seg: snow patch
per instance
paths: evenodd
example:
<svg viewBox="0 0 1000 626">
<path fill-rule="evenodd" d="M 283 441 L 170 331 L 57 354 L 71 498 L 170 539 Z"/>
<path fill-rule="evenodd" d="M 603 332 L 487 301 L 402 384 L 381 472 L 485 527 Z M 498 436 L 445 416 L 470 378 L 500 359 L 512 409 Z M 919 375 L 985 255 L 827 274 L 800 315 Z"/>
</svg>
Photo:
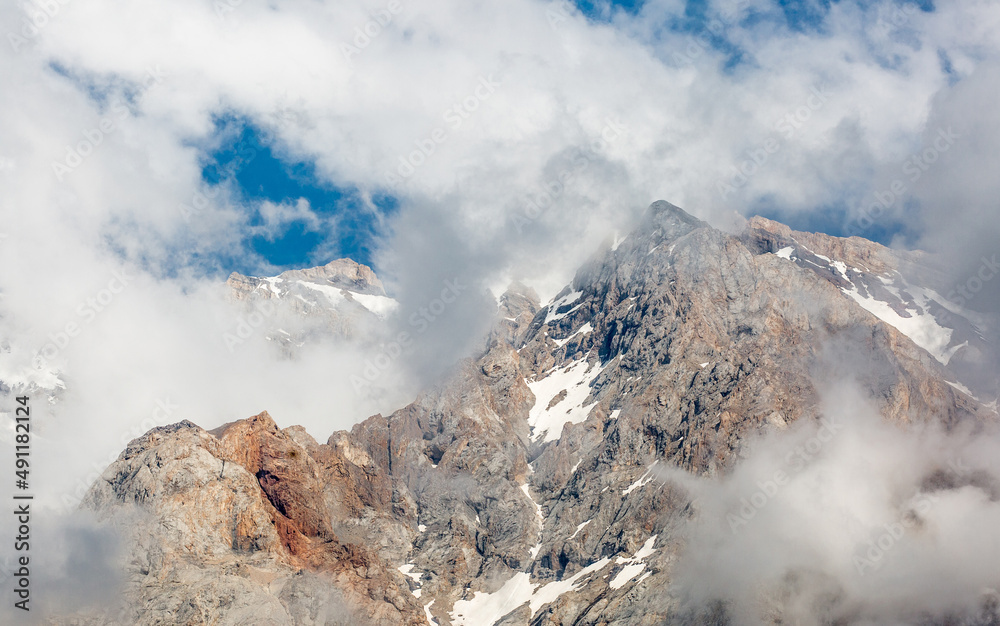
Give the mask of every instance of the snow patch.
<svg viewBox="0 0 1000 626">
<path fill-rule="evenodd" d="M 855 301 L 862 307 L 909 338 L 916 344 L 931 354 L 937 360 L 946 366 L 951 357 L 961 346 L 948 349 L 953 330 L 940 326 L 932 315 L 925 312 L 921 313 L 916 309 L 906 309 L 911 317 L 907 318 L 902 317 L 886 303 L 870 296 L 864 297 L 860 295 L 856 286 L 849 290 L 842 288 L 843 292 Z"/>
<path fill-rule="evenodd" d="M 954 382 L 944 381 L 953 388 L 972 398 L 978 402 L 979 400 L 967 387 L 960 383 Z"/>
<path fill-rule="evenodd" d="M 431 600 L 428 604 L 424 605 L 424 612 L 429 626 L 439 626 L 437 620 L 433 616 L 430 611 L 430 607 L 434 604 L 435 600 Z"/>
<path fill-rule="evenodd" d="M 585 527 L 593 520 L 588 520 L 578 525 L 573 533 L 568 539 L 572 539 Z"/>
<path fill-rule="evenodd" d="M 779 257 L 784 259 L 791 260 L 791 256 L 795 249 L 794 247 L 786 247 L 773 254 Z"/>
<path fill-rule="evenodd" d="M 584 294 L 582 291 L 572 292 L 556 300 L 548 305 L 546 318 L 544 324 L 561 319 L 579 307 L 579 305 L 564 313 L 557 313 L 558 309 L 562 307 L 570 304 L 576 301 Z"/>
<path fill-rule="evenodd" d="M 529 550 L 529 554 L 533 562 L 535 560 L 543 545 L 539 542 Z"/>
<path fill-rule="evenodd" d="M 541 538 L 542 532 L 544 528 L 544 516 L 542 508 L 533 498 L 530 493 L 529 485 L 526 483 L 520 486 L 522 490 L 535 507 L 536 520 L 539 527 L 539 542 L 529 550 L 532 561 L 535 560 L 542 547 Z"/>
<path fill-rule="evenodd" d="M 591 324 L 587 322 L 576 331 L 572 334 L 564 339 L 560 340 L 553 340 L 559 347 L 563 347 L 567 343 L 575 336 L 581 334 L 587 334 L 592 333 L 594 329 Z"/>
<path fill-rule="evenodd" d="M 283 282 L 283 279 L 278 277 L 263 278 L 267 283 L 268 290 L 278 296 L 282 295 L 281 289 L 276 285 L 280 282 Z"/>
<path fill-rule="evenodd" d="M 592 366 L 585 358 L 550 373 L 543 379 L 532 382 L 525 381 L 535 397 L 535 402 L 529 413 L 528 422 L 532 432 L 531 439 L 545 443 L 559 439 L 565 422 L 576 424 L 585 420 L 596 403 L 584 405 L 591 392 L 591 384 L 601 372 L 603 368 L 595 362 Z M 550 407 L 551 402 L 565 389 L 567 395 Z"/>
<path fill-rule="evenodd" d="M 345 296 L 341 293 L 342 289 L 326 285 L 322 285 L 301 280 L 296 282 L 306 288 L 322 293 L 335 307 L 346 300 Z"/>
<path fill-rule="evenodd" d="M 537 585 L 530 584 L 529 574 L 521 572 L 516 574 L 496 592 L 490 594 L 476 591 L 472 599 L 456 601 L 451 612 L 451 619 L 453 626 L 491 626 L 499 619 L 530 600 L 534 589 Z"/>
<path fill-rule="evenodd" d="M 847 274 L 847 268 L 846 264 L 840 261 L 833 261 L 830 263 L 845 280 L 850 280 Z"/>
<path fill-rule="evenodd" d="M 541 505 L 536 502 L 530 494 L 530 488 L 528 484 L 523 484 L 520 488 L 528 499 L 531 501 L 535 508 L 536 518 L 540 523 L 543 522 L 544 518 Z"/>
<path fill-rule="evenodd" d="M 331 286 L 299 280 L 297 283 L 309 289 L 322 293 L 336 307 L 349 299 L 344 294 L 349 294 L 350 299 L 383 320 L 398 307 L 398 302 L 386 296 L 362 294 Z"/>
<path fill-rule="evenodd" d="M 422 592 L 420 588 L 421 583 L 420 580 L 423 574 L 419 572 L 411 572 L 415 564 L 409 563 L 399 567 L 398 569 L 401 573 L 410 578 L 416 583 L 417 589 L 411 591 L 415 598 L 420 598 Z"/>
<path fill-rule="evenodd" d="M 552 602 L 565 593 L 577 590 L 584 585 L 582 579 L 593 573 L 599 571 L 609 564 L 611 559 L 606 557 L 581 570 L 570 578 L 559 581 L 550 582 L 531 595 L 529 602 L 532 618 L 542 606 Z M 578 581 L 582 584 L 577 585 Z"/>
<path fill-rule="evenodd" d="M 609 586 L 613 589 L 619 589 L 636 576 L 640 574 L 645 570 L 645 563 L 637 562 L 639 563 L 630 563 L 624 566 L 620 572 L 610 581 Z"/>
<path fill-rule="evenodd" d="M 349 291 L 353 300 L 354 300 L 381 319 L 384 319 L 398 308 L 398 302 L 392 298 L 385 296 L 365 294 L 361 294 Z"/>
<path fill-rule="evenodd" d="M 423 574 L 419 572 L 412 572 L 413 567 L 414 569 L 414 564 L 411 563 L 399 566 L 398 570 L 406 576 L 412 579 L 419 584 L 421 578 Z"/>
<path fill-rule="evenodd" d="M 620 557 L 616 559 L 616 564 L 625 565 L 608 585 L 613 589 L 619 589 L 644 571 L 645 567 L 644 560 L 657 551 L 653 546 L 658 535 L 653 535 L 639 549 L 631 558 L 626 558 Z"/>
<path fill-rule="evenodd" d="M 650 467 L 639 479 L 634 482 L 626 489 L 622 491 L 622 495 L 626 496 L 636 489 L 640 488 L 653 480 L 652 472 L 658 461 L 655 461 Z"/>
<path fill-rule="evenodd" d="M 930 312 L 930 303 L 935 303 L 951 313 L 970 319 L 970 313 L 945 298 L 932 289 L 911 285 L 897 272 L 876 276 L 887 291 L 904 304 L 912 299 L 915 308 L 907 308 L 906 312 L 912 317 L 906 318 L 902 317 L 886 303 L 875 299 L 871 296 L 861 297 L 855 285 L 851 290 L 843 289 L 845 293 L 878 318 L 894 327 L 932 355 L 942 364 L 947 365 L 958 350 L 968 345 L 968 341 L 949 348 L 953 332 L 952 329 L 941 326 Z M 843 263 L 831 262 L 844 278 L 849 280 L 842 268 Z"/>
</svg>

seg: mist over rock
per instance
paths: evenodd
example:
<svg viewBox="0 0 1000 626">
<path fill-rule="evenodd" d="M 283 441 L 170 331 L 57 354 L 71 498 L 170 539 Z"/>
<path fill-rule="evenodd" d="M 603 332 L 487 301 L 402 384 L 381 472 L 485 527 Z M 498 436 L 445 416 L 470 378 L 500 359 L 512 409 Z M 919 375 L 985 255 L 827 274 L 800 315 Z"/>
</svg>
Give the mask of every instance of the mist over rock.
<svg viewBox="0 0 1000 626">
<path fill-rule="evenodd" d="M 499 298 L 495 322 L 480 352 L 458 363 L 449 378 L 389 415 L 375 415 L 320 444 L 300 427 L 280 428 L 266 411 L 208 432 L 187 421 L 153 430 L 133 441 L 91 489 L 83 506 L 122 531 L 130 543 L 121 623 L 316 624 L 867 624 L 892 619 L 931 624 L 996 624 L 998 575 L 971 569 L 952 605 L 925 597 L 907 607 L 858 592 L 869 581 L 811 553 L 772 564 L 750 556 L 730 566 L 753 574 L 754 584 L 710 570 L 717 583 L 701 585 L 694 546 L 716 546 L 719 562 L 742 549 L 741 529 L 772 511 L 794 519 L 795 507 L 781 503 L 780 485 L 795 493 L 807 478 L 834 494 L 833 479 L 860 461 L 847 453 L 852 447 L 899 460 L 892 433 L 939 432 L 939 449 L 956 453 L 958 466 L 932 453 L 897 477 L 873 464 L 871 484 L 886 485 L 870 506 L 842 510 L 844 535 L 823 540 L 841 547 L 848 563 L 868 528 L 906 519 L 914 530 L 895 538 L 903 562 L 946 521 L 920 506 L 921 498 L 957 503 L 991 521 L 997 512 L 998 469 L 987 451 L 996 418 L 996 388 L 971 373 L 996 348 L 995 321 L 965 311 L 945 298 L 921 254 L 897 252 L 862 239 L 804 233 L 755 217 L 740 235 L 725 234 L 663 200 L 651 205 L 636 230 L 593 256 L 549 303 L 518 283 Z M 339 332 L 373 332 L 393 308 L 371 269 L 343 260 L 270 278 L 229 277 L 233 296 L 250 306 L 274 300 Z M 859 432 L 873 447 L 845 446 Z M 968 432 L 987 433 L 976 439 L 948 439 Z M 309 338 L 304 334 L 284 340 L 292 346 Z M 274 416 L 293 424 L 295 415 Z"/>
</svg>

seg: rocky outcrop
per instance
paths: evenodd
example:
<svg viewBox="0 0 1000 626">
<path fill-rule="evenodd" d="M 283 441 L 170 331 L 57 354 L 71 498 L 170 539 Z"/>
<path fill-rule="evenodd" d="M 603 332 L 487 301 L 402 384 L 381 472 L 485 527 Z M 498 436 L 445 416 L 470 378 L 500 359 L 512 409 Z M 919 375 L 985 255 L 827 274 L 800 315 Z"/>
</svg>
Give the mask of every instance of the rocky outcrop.
<svg viewBox="0 0 1000 626">
<path fill-rule="evenodd" d="M 130 540 L 129 582 L 122 607 L 103 618 L 130 624 L 249 624 L 376 624 L 423 623 L 422 611 L 409 593 L 403 576 L 364 541 L 341 540 L 333 530 L 324 491 L 335 485 L 322 482 L 321 462 L 335 468 L 351 463 L 332 450 L 315 460 L 301 431 L 282 432 L 266 412 L 209 433 L 188 422 L 155 429 L 131 443 L 90 492 L 82 505 L 122 526 Z"/>
</svg>

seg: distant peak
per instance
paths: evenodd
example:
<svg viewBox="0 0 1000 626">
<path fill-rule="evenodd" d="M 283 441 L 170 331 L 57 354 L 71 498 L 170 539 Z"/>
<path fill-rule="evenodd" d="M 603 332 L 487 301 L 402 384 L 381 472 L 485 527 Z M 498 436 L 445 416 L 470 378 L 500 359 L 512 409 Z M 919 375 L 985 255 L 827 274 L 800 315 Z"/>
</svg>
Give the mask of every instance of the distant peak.
<svg viewBox="0 0 1000 626">
<path fill-rule="evenodd" d="M 385 296 L 386 292 L 382 283 L 370 267 L 347 258 L 342 258 L 330 262 L 324 265 L 309 268 L 288 270 L 273 278 L 291 282 L 302 281 L 322 285 L 327 285 L 362 294 Z M 229 278 L 230 284 L 242 282 L 247 278 L 235 272 Z"/>
<path fill-rule="evenodd" d="M 274 278 L 291 281 L 304 281 L 324 285 L 328 285 L 363 294 L 386 296 L 384 286 L 371 268 L 348 258 L 342 258 L 330 262 L 324 265 L 308 268 L 288 270 L 283 272 Z M 249 279 L 260 282 L 261 278 L 245 276 L 237 272 L 232 272 L 227 282 L 231 285 L 245 282 Z"/>
<path fill-rule="evenodd" d="M 503 295 L 504 297 L 518 296 L 522 296 L 526 298 L 530 301 L 537 304 L 541 301 L 536 291 L 530 287 L 517 280 L 513 280 L 508 286 Z"/>
</svg>

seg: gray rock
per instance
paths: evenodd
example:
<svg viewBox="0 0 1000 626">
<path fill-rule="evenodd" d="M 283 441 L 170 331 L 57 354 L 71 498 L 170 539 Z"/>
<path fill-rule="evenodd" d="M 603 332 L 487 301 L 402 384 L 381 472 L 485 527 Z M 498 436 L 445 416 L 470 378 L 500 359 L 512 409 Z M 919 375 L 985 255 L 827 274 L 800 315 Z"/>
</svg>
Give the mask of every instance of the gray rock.
<svg viewBox="0 0 1000 626">
<path fill-rule="evenodd" d="M 131 443 L 90 492 L 84 505 L 125 528 L 133 543 L 125 605 L 136 623 L 245 623 L 302 624 L 379 623 L 426 623 L 425 610 L 440 624 L 452 623 L 456 602 L 477 602 L 527 575 L 535 595 L 502 594 L 491 619 L 501 624 L 729 624 L 725 605 L 682 607 L 672 580 L 686 525 L 697 519 L 697 507 L 681 487 L 658 479 L 653 465 L 716 477 L 731 471 L 751 437 L 819 417 L 817 374 L 854 376 L 888 421 L 958 423 L 996 419 L 990 408 L 946 383 L 956 375 L 935 357 L 844 293 L 854 288 L 881 298 L 898 298 L 892 308 L 907 312 L 918 297 L 890 289 L 877 277 L 919 260 L 856 238 L 845 240 L 795 232 L 756 218 L 742 236 L 726 235 L 665 202 L 652 204 L 639 228 L 613 249 L 600 250 L 553 301 L 542 306 L 531 291 L 515 284 L 500 300 L 498 318 L 480 354 L 461 362 L 447 381 L 389 416 L 376 415 L 320 445 L 299 428 L 279 430 L 265 413 L 208 433 L 189 423 L 156 430 Z M 294 274 L 371 294 L 381 287 L 366 271 L 339 267 Z M 261 283 L 240 276 L 229 281 L 239 299 L 269 298 Z M 793 260 L 773 254 L 791 246 L 800 251 Z M 769 599 L 780 624 L 781 595 Z M 864 271 L 839 272 L 836 263 Z"/>
</svg>

